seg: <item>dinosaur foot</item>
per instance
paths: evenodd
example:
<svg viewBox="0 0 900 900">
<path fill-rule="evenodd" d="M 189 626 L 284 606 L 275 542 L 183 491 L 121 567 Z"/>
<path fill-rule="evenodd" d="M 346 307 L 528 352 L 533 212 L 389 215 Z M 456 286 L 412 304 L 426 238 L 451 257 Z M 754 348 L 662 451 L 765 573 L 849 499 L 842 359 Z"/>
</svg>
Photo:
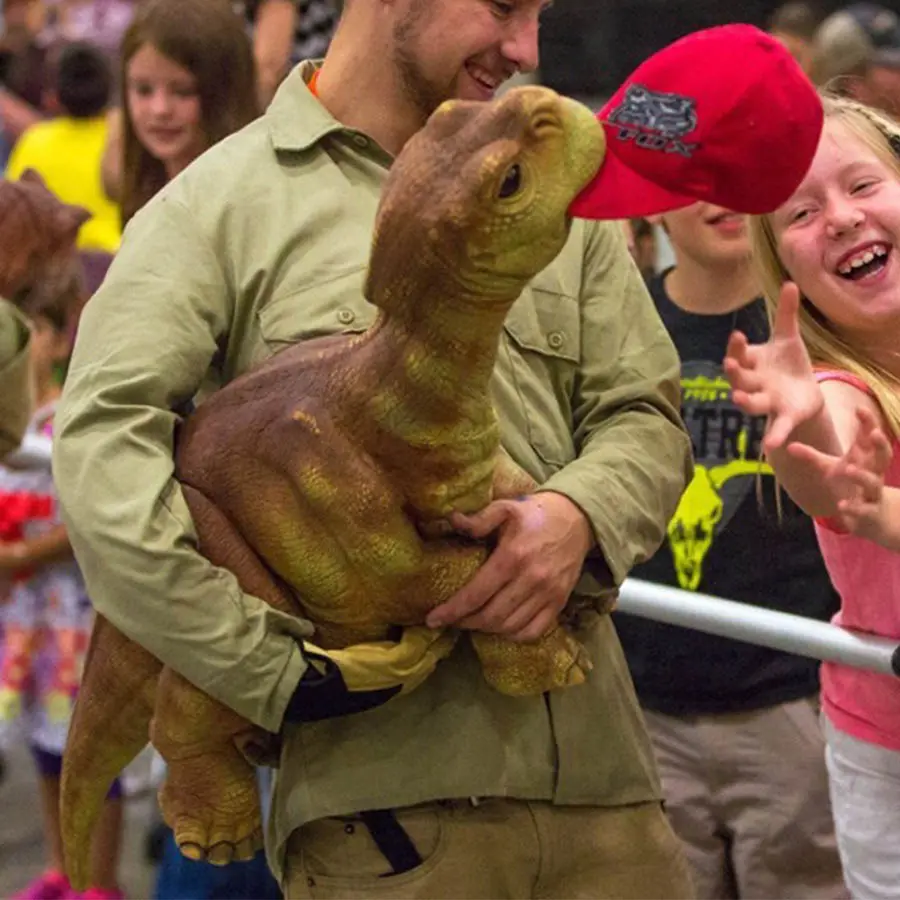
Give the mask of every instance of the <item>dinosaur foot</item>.
<svg viewBox="0 0 900 900">
<path fill-rule="evenodd" d="M 560 625 L 534 643 L 515 643 L 497 635 L 473 633 L 472 640 L 486 679 L 493 687 L 502 693 L 514 696 L 529 696 L 560 688 L 584 683 L 592 664 L 584 647 Z"/>
<path fill-rule="evenodd" d="M 233 861 L 249 860 L 264 845 L 259 798 L 254 774 L 251 769 L 240 777 L 219 763 L 219 759 L 205 755 L 197 758 L 177 760 L 170 764 L 165 783 L 160 793 L 160 804 L 164 820 L 173 829 L 175 842 L 184 856 L 195 861 L 204 860 L 216 865 L 225 865 Z"/>
</svg>

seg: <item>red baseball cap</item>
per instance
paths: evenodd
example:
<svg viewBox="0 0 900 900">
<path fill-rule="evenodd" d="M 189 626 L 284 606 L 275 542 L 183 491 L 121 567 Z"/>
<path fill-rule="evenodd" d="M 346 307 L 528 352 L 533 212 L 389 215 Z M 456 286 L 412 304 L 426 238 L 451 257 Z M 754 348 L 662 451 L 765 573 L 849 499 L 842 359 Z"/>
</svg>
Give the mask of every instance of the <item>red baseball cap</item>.
<svg viewBox="0 0 900 900">
<path fill-rule="evenodd" d="M 607 154 L 597 175 L 572 203 L 569 214 L 589 219 L 620 219 L 662 213 L 702 200 L 741 213 L 759 214 L 773 211 L 789 198 L 807 173 L 818 145 L 823 122 L 823 106 L 815 88 L 786 48 L 778 41 L 752 25 L 732 24 L 691 33 L 653 55 L 634 71 L 597 115 L 606 130 Z"/>
</svg>

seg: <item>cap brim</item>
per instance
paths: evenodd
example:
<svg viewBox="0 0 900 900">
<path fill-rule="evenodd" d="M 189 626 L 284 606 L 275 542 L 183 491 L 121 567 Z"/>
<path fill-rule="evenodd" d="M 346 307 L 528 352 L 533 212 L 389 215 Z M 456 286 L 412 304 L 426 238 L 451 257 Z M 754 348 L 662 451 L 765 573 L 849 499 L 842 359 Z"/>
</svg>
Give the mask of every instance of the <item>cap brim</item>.
<svg viewBox="0 0 900 900">
<path fill-rule="evenodd" d="M 610 150 L 608 137 L 606 156 L 600 170 L 569 206 L 569 215 L 583 219 L 602 220 L 626 219 L 653 215 L 684 207 L 696 202 L 696 198 L 671 192 L 645 178 L 627 166 Z"/>
</svg>

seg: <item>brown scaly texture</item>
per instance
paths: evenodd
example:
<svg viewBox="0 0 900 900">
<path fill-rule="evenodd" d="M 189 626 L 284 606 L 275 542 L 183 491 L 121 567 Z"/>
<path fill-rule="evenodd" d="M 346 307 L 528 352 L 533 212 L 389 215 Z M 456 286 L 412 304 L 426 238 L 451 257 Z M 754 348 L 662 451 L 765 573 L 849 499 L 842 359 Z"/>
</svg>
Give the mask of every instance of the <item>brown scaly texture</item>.
<svg viewBox="0 0 900 900">
<path fill-rule="evenodd" d="M 83 208 L 63 203 L 47 188 L 39 175 L 32 170 L 26 170 L 18 181 L 0 180 L 0 295 L 27 309 L 28 294 L 39 294 L 51 297 L 68 290 L 78 271 L 75 243 L 79 228 L 91 215 Z"/>
<path fill-rule="evenodd" d="M 428 611 L 468 582 L 485 558 L 487 548 L 453 537 L 444 526 L 451 511 L 476 512 L 495 497 L 520 495 L 534 488 L 533 481 L 500 452 L 498 426 L 488 393 L 505 315 L 528 282 L 557 256 L 568 236 L 567 206 L 600 165 L 605 149 L 602 129 L 587 109 L 542 88 L 523 88 L 490 105 L 455 102 L 443 105 L 398 157 L 386 184 L 377 219 L 365 296 L 380 309 L 375 324 L 363 335 L 329 337 L 296 345 L 219 391 L 186 420 L 176 443 L 176 468 L 206 557 L 236 574 L 243 589 L 285 611 L 302 614 L 317 626 L 313 642 L 328 649 L 387 638 L 391 626 L 421 624 Z M 88 840 L 103 797 L 114 776 L 144 744 L 152 715 L 151 741 L 169 764 L 160 806 L 184 854 L 221 863 L 250 856 L 260 841 L 259 807 L 248 746 L 263 744 L 265 735 L 179 677 L 100 618 L 95 630 L 67 747 L 63 779 L 63 828 L 68 873 L 76 887 L 85 883 Z M 530 694 L 581 682 L 589 665 L 582 648 L 561 626 L 538 643 L 522 646 L 485 633 L 471 636 L 489 683 L 509 694 Z"/>
</svg>

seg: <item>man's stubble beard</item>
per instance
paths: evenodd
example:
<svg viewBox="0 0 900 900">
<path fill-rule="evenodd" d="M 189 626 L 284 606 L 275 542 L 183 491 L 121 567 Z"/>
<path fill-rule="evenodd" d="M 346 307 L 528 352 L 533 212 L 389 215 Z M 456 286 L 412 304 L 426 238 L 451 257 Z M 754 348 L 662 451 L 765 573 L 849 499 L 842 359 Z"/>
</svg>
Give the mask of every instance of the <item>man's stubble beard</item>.
<svg viewBox="0 0 900 900">
<path fill-rule="evenodd" d="M 393 35 L 393 59 L 400 77 L 402 89 L 411 103 L 419 112 L 424 123 L 443 102 L 454 97 L 452 82 L 445 86 L 439 86 L 429 81 L 423 73 L 416 50 L 419 37 L 435 0 L 413 0 L 406 15 L 395 24 Z"/>
</svg>

